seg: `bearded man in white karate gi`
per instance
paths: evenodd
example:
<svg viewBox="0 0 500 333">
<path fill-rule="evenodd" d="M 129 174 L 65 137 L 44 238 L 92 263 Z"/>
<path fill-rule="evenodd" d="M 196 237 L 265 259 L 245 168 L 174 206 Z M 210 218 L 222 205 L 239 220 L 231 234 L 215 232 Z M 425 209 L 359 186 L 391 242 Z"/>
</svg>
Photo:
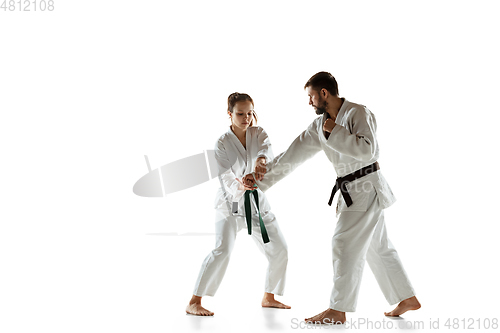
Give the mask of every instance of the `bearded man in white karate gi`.
<svg viewBox="0 0 500 333">
<path fill-rule="evenodd" d="M 336 191 L 340 190 L 337 206 L 337 214 L 338 220 L 332 241 L 332 251 L 334 274 L 334 285 L 331 295 L 329 308 L 318 315 L 305 319 L 305 321 L 326 324 L 343 323 L 347 320 L 345 313 L 355 311 L 365 260 L 368 262 L 386 299 L 391 305 L 399 303 L 394 310 L 384 314 L 388 316 L 398 316 L 408 311 L 420 308 L 420 304 L 394 247 L 387 236 L 383 210 L 394 203 L 395 198 L 388 184 L 380 172 L 378 163 L 379 149 L 375 134 L 377 126 L 374 114 L 363 105 L 356 104 L 339 97 L 337 82 L 331 74 L 326 72 L 319 72 L 310 78 L 304 87 L 309 97 L 309 104 L 313 106 L 320 117 L 316 118 L 305 131 L 296 138 L 287 150 L 267 164 L 266 173 L 256 173 L 247 175 L 244 179 L 247 184 L 256 183 L 262 191 L 265 191 L 319 151 L 324 151 L 336 170 L 337 178 L 330 200 L 330 205 Z"/>
</svg>

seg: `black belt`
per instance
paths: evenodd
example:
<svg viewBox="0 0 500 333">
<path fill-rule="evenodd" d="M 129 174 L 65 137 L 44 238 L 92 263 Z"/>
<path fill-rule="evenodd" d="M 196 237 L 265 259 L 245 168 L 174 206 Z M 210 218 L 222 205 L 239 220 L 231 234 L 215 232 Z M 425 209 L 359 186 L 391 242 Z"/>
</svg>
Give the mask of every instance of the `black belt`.
<svg viewBox="0 0 500 333">
<path fill-rule="evenodd" d="M 353 203 L 346 186 L 348 183 L 357 179 L 365 176 L 380 169 L 378 162 L 374 162 L 374 163 L 368 166 L 362 168 L 354 172 L 343 177 L 337 177 L 335 185 L 332 191 L 330 199 L 328 203 L 331 206 L 335 193 L 340 189 L 342 195 L 348 207 Z"/>
</svg>

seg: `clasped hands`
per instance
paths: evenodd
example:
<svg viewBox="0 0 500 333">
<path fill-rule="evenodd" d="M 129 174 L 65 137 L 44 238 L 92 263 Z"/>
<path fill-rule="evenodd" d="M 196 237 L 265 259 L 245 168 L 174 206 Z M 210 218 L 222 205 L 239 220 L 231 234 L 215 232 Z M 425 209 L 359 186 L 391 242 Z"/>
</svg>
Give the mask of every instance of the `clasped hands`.
<svg viewBox="0 0 500 333">
<path fill-rule="evenodd" d="M 249 190 L 254 190 L 255 188 L 254 186 L 256 182 L 256 180 L 262 180 L 267 170 L 266 165 L 266 161 L 265 157 L 259 157 L 256 161 L 255 171 L 256 179 L 254 178 L 252 174 L 248 174 L 244 176 L 242 180 L 237 179 L 236 177 L 237 180 L 240 184 L 240 189 Z"/>
</svg>

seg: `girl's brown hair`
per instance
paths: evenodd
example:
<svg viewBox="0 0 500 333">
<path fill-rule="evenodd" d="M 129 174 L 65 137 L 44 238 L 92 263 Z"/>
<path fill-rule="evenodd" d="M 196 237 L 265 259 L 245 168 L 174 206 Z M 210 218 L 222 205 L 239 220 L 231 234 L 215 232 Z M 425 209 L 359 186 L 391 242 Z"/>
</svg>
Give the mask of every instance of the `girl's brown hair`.
<svg viewBox="0 0 500 333">
<path fill-rule="evenodd" d="M 235 93 L 230 94 L 228 98 L 228 111 L 233 114 L 233 109 L 236 103 L 242 101 L 247 101 L 251 102 L 254 107 L 254 103 L 252 99 L 248 94 L 235 92 Z M 253 116 L 253 118 L 250 124 L 250 126 L 254 126 L 254 119 L 256 124 L 257 122 L 257 115 L 254 110 L 253 112 L 252 110 Z"/>
</svg>

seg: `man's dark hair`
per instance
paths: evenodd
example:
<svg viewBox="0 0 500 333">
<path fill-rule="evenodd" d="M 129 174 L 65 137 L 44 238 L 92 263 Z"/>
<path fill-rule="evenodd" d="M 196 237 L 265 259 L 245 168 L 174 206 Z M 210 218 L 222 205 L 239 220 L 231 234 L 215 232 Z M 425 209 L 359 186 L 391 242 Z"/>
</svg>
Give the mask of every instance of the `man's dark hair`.
<svg viewBox="0 0 500 333">
<path fill-rule="evenodd" d="M 305 84 L 304 89 L 310 87 L 319 92 L 324 88 L 328 91 L 334 96 L 338 96 L 338 87 L 336 79 L 328 72 L 318 72 L 309 79 Z"/>
</svg>

